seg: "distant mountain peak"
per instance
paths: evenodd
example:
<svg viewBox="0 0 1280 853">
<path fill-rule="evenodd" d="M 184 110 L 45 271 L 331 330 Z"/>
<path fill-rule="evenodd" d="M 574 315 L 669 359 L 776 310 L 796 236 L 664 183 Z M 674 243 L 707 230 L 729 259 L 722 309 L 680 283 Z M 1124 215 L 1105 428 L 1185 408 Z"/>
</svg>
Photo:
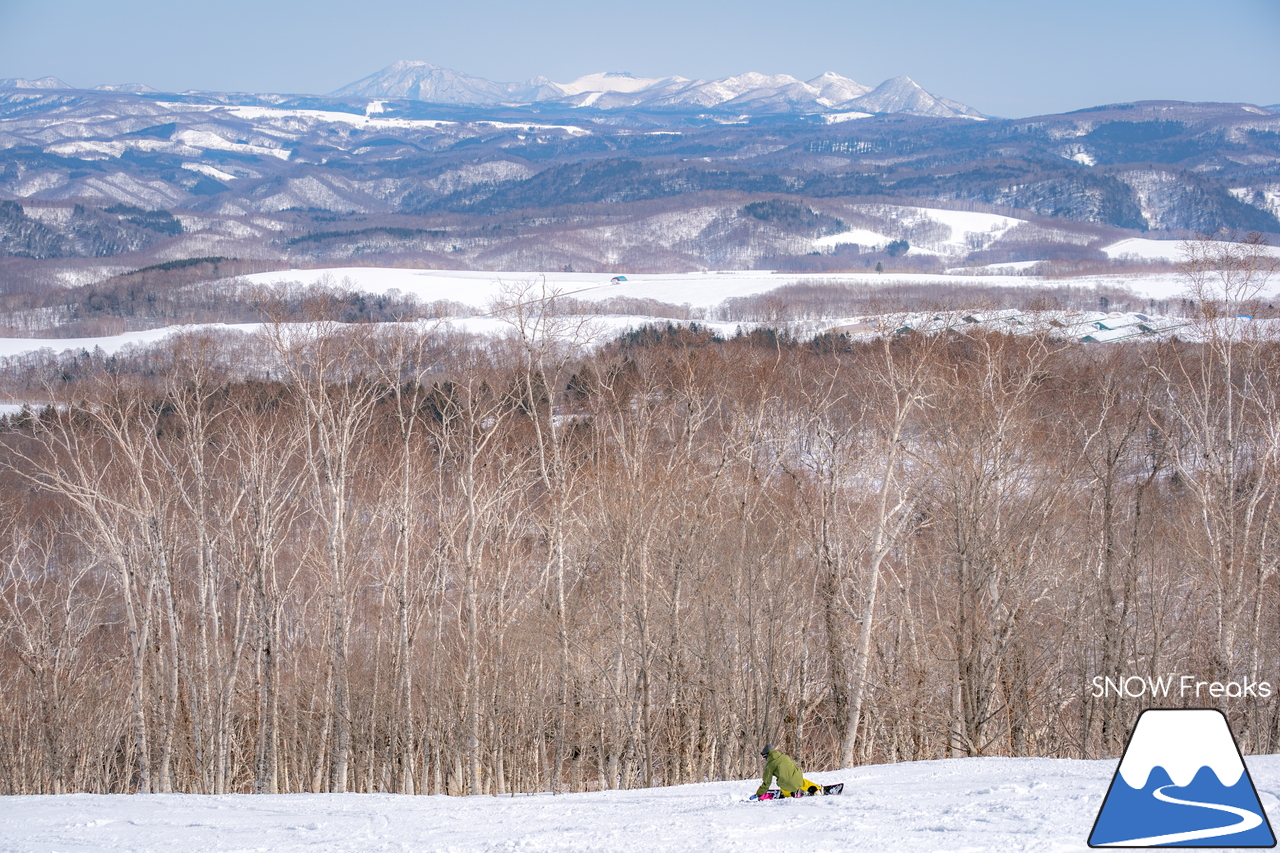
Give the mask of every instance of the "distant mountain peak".
<svg viewBox="0 0 1280 853">
<path fill-rule="evenodd" d="M 536 78 L 528 83 L 499 83 L 468 75 L 418 60 L 399 60 L 374 74 L 334 91 L 330 95 L 378 98 L 399 98 L 449 104 L 477 105 L 530 103 L 563 96 L 563 90 L 543 78 Z"/>
<path fill-rule="evenodd" d="M 908 76 L 898 76 L 885 81 L 868 93 L 840 106 L 844 108 L 854 107 L 874 113 L 902 113 L 921 116 L 982 118 L 980 113 L 962 104 L 933 96 Z"/>
<path fill-rule="evenodd" d="M 383 74 L 389 71 L 401 71 L 413 68 L 417 68 L 440 69 L 440 67 L 424 61 L 418 60 L 397 60 L 383 70 Z"/>
<path fill-rule="evenodd" d="M 137 83 L 132 83 L 128 84 L 104 84 L 92 87 L 94 91 L 114 92 L 134 94 L 151 93 L 159 91 L 149 85 Z"/>
<path fill-rule="evenodd" d="M 591 74 L 580 77 L 567 83 L 554 84 L 566 95 L 577 95 L 589 93 L 634 93 L 676 82 L 681 83 L 690 82 L 682 78 L 675 77 L 661 78 L 641 78 L 626 72 L 611 71 Z"/>
<path fill-rule="evenodd" d="M 38 79 L 18 78 L 0 78 L 0 89 L 71 89 L 72 87 L 54 76 L 47 76 Z"/>
<path fill-rule="evenodd" d="M 808 81 L 807 85 L 816 89 L 821 100 L 832 106 L 843 103 L 868 93 L 872 91 L 872 87 L 862 84 L 832 71 L 828 71 Z"/>
</svg>

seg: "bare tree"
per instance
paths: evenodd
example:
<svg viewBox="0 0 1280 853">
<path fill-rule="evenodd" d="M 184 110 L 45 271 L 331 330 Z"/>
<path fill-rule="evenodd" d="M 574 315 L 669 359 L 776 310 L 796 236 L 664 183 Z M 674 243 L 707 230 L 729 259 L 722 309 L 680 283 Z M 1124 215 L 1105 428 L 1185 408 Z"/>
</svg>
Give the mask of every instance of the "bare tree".
<svg viewBox="0 0 1280 853">
<path fill-rule="evenodd" d="M 169 511 L 174 497 L 170 485 L 157 479 L 150 437 L 155 433 L 161 409 L 146 404 L 141 390 L 107 379 L 97 386 L 98 395 L 91 404 L 40 420 L 35 434 L 40 446 L 38 455 L 15 454 L 26 465 L 18 472 L 64 498 L 86 518 L 96 549 L 114 566 L 121 593 L 132 664 L 131 704 L 133 708 L 139 791 L 172 791 L 171 768 L 180 669 L 177 619 L 170 560 L 172 547 L 168 535 Z M 152 698 L 148 678 L 153 632 L 166 638 L 167 659 L 156 658 L 154 665 L 162 671 L 163 701 L 158 714 L 161 730 L 158 763 L 153 765 L 149 712 Z M 165 623 L 157 625 L 157 606 Z"/>
<path fill-rule="evenodd" d="M 1245 642 L 1254 648 L 1250 600 L 1258 598 L 1276 566 L 1269 543 L 1277 484 L 1274 399 L 1275 339 L 1268 324 L 1256 322 L 1246 313 L 1262 297 L 1280 263 L 1261 236 L 1253 233 L 1243 241 L 1210 237 L 1185 242 L 1182 270 L 1199 311 L 1194 328 L 1201 344 L 1193 347 L 1171 345 L 1164 348 L 1164 358 L 1154 363 L 1165 389 L 1161 408 L 1168 418 L 1162 424 L 1176 470 L 1196 498 L 1199 540 L 1188 543 L 1203 570 L 1215 612 L 1210 667 L 1215 678 L 1227 680 L 1243 662 L 1257 662 L 1257 651 L 1240 648 Z"/>
<path fill-rule="evenodd" d="M 944 367 L 938 405 L 930 415 L 928 448 L 932 523 L 953 600 L 950 629 L 956 667 L 952 748 L 971 755 L 984 755 L 1001 743 L 1018 755 L 1027 749 L 1026 713 L 1034 661 L 1024 657 L 1031 652 L 1025 631 L 1033 609 L 1048 593 L 1054 582 L 1047 560 L 1054 528 L 1050 523 L 1066 461 L 1047 454 L 1040 434 L 1049 428 L 1037 406 L 1042 372 L 1054 350 L 1044 338 L 1021 340 L 1001 335 L 979 335 L 972 340 L 972 357 Z"/>
<path fill-rule="evenodd" d="M 15 653 L 33 686 L 38 712 L 39 742 L 43 755 L 40 792 L 59 794 L 76 790 L 73 773 L 82 721 L 77 718 L 90 694 L 93 678 L 105 664 L 91 646 L 91 637 L 106 626 L 109 618 L 105 610 L 108 575 L 99 571 L 96 561 L 83 554 L 77 561 L 56 547 L 52 535 L 16 525 L 11 531 L 0 580 L 0 611 L 4 628 L 0 635 Z"/>
<path fill-rule="evenodd" d="M 560 653 L 560 691 L 551 782 L 553 792 L 559 792 L 566 755 L 571 684 L 568 597 L 569 555 L 567 551 L 570 515 L 576 499 L 572 479 L 573 471 L 566 456 L 561 419 L 557 412 L 557 400 L 568 378 L 568 367 L 581 350 L 599 335 L 591 316 L 559 314 L 556 299 L 560 295 L 543 280 L 507 285 L 496 301 L 494 312 L 510 323 L 520 360 L 519 386 L 520 404 L 533 428 L 538 471 L 547 496 L 546 533 L 548 542 L 546 570 L 553 583 L 557 643 Z"/>
<path fill-rule="evenodd" d="M 908 461 L 908 432 L 920 409 L 928 405 L 932 392 L 932 372 L 935 368 L 933 338 L 914 341 L 918 346 L 899 346 L 887 336 L 882 339 L 878 362 L 872 369 L 872 375 L 881 392 L 875 400 L 873 434 L 864 452 L 864 464 L 870 471 L 872 483 L 877 483 L 867 545 L 867 563 L 858 642 L 851 676 L 847 726 L 843 736 L 841 751 L 841 766 L 852 766 L 856 739 L 866 692 L 877 599 L 882 565 L 904 531 L 913 521 L 916 494 L 904 481 L 903 467 Z"/>
<path fill-rule="evenodd" d="M 353 483 L 359 473 L 372 411 L 379 395 L 378 384 L 365 368 L 369 332 L 337 322 L 337 303 L 331 294 L 321 291 L 309 298 L 303 316 L 309 321 L 302 325 L 286 324 L 284 310 L 270 308 L 265 333 L 295 395 L 294 402 L 303 418 L 307 465 L 317 499 L 316 510 L 325 528 L 324 560 L 329 584 L 331 648 L 328 678 L 332 680 L 333 749 L 329 775 L 329 791 L 344 792 L 348 785 L 352 722 L 349 657 L 350 602 L 354 570 L 350 527 L 354 518 Z"/>
</svg>

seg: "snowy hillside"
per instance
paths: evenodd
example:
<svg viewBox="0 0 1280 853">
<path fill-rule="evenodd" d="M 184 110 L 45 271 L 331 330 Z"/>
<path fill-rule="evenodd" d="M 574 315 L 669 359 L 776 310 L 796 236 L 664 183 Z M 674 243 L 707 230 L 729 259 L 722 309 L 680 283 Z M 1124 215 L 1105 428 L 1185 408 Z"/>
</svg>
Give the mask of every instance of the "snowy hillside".
<svg viewBox="0 0 1280 853">
<path fill-rule="evenodd" d="M 1116 767 L 1116 761 L 979 758 L 870 766 L 810 775 L 816 782 L 844 781 L 843 796 L 769 802 L 747 802 L 758 782 L 749 780 L 642 790 L 506 797 L 412 797 L 392 795 L 76 795 L 0 798 L 0 852 L 45 853 L 49 851 L 272 851 L 276 853 L 373 853 L 377 851 L 613 851 L 617 853 L 793 850 L 808 851 L 921 851 L 1085 851 L 1088 834 Z M 1275 821 L 1280 804 L 1280 755 L 1246 758 L 1263 805 Z"/>
<path fill-rule="evenodd" d="M 1144 260 L 1161 260 L 1180 263 L 1184 258 L 1184 249 L 1182 241 L 1162 240 L 1154 240 L 1142 238 L 1129 238 L 1101 248 L 1102 252 L 1112 258 L 1134 258 Z M 1263 251 L 1273 256 L 1280 257 L 1280 247 L 1268 246 Z"/>
</svg>

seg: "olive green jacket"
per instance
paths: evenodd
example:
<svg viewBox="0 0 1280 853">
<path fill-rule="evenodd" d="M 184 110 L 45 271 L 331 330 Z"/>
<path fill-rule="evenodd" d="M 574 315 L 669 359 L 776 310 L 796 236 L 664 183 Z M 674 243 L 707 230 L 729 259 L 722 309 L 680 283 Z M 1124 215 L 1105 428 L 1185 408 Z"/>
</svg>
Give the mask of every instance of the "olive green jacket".
<svg viewBox="0 0 1280 853">
<path fill-rule="evenodd" d="M 768 754 L 762 776 L 763 781 L 756 794 L 761 796 L 768 790 L 773 779 L 777 778 L 779 788 L 784 791 L 793 792 L 800 790 L 804 784 L 803 775 L 792 758 L 776 749 L 772 749 Z"/>
</svg>

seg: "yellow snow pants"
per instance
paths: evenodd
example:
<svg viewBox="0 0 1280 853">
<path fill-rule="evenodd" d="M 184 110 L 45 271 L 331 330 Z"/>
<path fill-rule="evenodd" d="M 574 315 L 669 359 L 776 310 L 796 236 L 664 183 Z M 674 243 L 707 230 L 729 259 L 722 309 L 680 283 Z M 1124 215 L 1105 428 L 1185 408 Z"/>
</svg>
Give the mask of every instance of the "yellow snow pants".
<svg viewBox="0 0 1280 853">
<path fill-rule="evenodd" d="M 819 792 L 822 790 L 822 786 L 817 785 L 806 778 L 803 778 L 803 790 L 806 791 L 816 787 Z M 781 794 L 785 797 L 792 797 L 796 794 L 793 791 L 781 790 Z"/>
</svg>

